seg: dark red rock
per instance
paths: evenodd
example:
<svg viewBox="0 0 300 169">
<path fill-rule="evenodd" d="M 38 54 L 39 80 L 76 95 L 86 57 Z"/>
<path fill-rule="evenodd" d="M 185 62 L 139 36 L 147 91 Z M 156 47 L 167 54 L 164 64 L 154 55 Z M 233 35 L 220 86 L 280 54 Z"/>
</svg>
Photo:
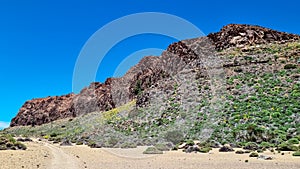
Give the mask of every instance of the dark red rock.
<svg viewBox="0 0 300 169">
<path fill-rule="evenodd" d="M 10 125 L 11 127 L 15 126 L 24 125 L 22 126 L 29 125 L 39 125 L 60 119 L 69 117 L 73 116 L 69 110 L 74 94 L 69 94 L 67 95 L 59 96 L 43 98 L 39 99 L 35 99 L 28 101 L 26 101 L 19 111 L 19 112 L 15 118 L 13 118 Z"/>
</svg>

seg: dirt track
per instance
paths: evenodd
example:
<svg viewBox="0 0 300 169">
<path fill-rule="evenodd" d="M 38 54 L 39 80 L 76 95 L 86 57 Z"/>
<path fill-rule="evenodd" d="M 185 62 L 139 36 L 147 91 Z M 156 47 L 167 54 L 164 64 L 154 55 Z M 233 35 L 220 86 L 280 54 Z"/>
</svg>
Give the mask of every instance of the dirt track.
<svg viewBox="0 0 300 169">
<path fill-rule="evenodd" d="M 52 155 L 52 158 L 51 163 L 49 168 L 54 169 L 72 169 L 81 168 L 79 164 L 80 164 L 79 160 L 77 159 L 73 156 L 64 152 L 63 149 L 58 146 L 52 144 L 46 143 L 44 143 L 44 146 L 48 148 L 50 151 Z"/>
<path fill-rule="evenodd" d="M 192 169 L 196 168 L 207 169 L 250 169 L 254 168 L 271 169 L 277 168 L 282 169 L 300 169 L 300 157 L 293 157 L 290 152 L 287 152 L 283 155 L 276 153 L 275 155 L 270 152 L 265 152 L 264 155 L 272 156 L 275 160 L 262 160 L 254 158 L 249 158 L 249 154 L 238 155 L 233 152 L 227 153 L 219 153 L 217 149 L 215 149 L 208 154 L 196 153 L 187 154 L 179 151 L 173 151 L 165 153 L 162 155 L 143 155 L 142 152 L 146 147 L 140 147 L 136 149 L 92 149 L 86 146 L 67 146 L 63 147 L 56 144 L 54 145 L 47 142 L 33 142 L 31 143 L 26 143 L 29 148 L 25 151 L 0 151 L 0 169 L 17 169 L 21 168 L 32 169 L 38 168 L 47 169 L 77 169 L 75 168 L 82 169 L 86 168 L 91 169 L 141 169 Z M 250 160 L 246 164 L 245 160 Z"/>
</svg>

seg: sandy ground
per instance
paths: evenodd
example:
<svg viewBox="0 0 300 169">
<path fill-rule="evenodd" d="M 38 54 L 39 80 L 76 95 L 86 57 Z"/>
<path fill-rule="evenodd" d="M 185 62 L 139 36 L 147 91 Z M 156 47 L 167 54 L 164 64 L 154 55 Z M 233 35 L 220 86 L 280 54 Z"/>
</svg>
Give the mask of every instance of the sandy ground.
<svg viewBox="0 0 300 169">
<path fill-rule="evenodd" d="M 32 143 L 26 143 L 27 147 L 27 151 L 21 150 L 16 151 L 14 150 L 10 150 L 0 151 L 0 169 L 21 169 L 23 168 L 27 169 L 42 168 L 46 168 L 50 165 L 51 153 L 47 147 L 43 146 L 45 144 L 41 142 L 40 143 L 34 142 L 30 142 Z"/>
<path fill-rule="evenodd" d="M 63 147 L 45 142 L 34 142 L 30 143 L 26 143 L 29 149 L 25 151 L 0 151 L 0 169 L 16 169 L 21 168 L 32 169 L 36 168 L 49 169 L 74 169 L 78 168 L 101 169 L 169 169 L 220 169 L 250 169 L 254 168 L 267 169 L 300 169 L 300 157 L 293 157 L 290 152 L 285 152 L 285 155 L 277 154 L 273 155 L 270 151 L 262 154 L 274 157 L 274 160 L 263 160 L 255 158 L 250 158 L 248 154 L 237 155 L 233 152 L 227 153 L 219 153 L 217 149 L 212 150 L 209 154 L 193 153 L 188 154 L 178 151 L 173 151 L 167 152 L 161 155 L 145 155 L 141 153 L 147 148 L 145 147 L 139 147 L 135 149 L 109 149 L 105 148 L 97 149 L 92 149 L 86 146 L 69 146 Z M 248 163 L 244 162 L 249 159 Z"/>
</svg>

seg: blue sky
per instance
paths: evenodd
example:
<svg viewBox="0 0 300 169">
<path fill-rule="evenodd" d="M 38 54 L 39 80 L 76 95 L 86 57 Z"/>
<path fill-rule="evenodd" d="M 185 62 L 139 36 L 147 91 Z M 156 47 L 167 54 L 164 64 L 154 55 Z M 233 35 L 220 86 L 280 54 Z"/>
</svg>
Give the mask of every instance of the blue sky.
<svg viewBox="0 0 300 169">
<path fill-rule="evenodd" d="M 252 0 L 247 2 L 230 0 L 226 1 L 174 0 L 112 0 L 108 1 L 90 0 L 74 0 L 70 1 L 46 0 L 29 0 L 25 1 L 19 0 L 0 0 L 0 77 L 1 81 L 0 86 L 1 93 L 0 102 L 0 128 L 4 126 L 3 122 L 9 122 L 16 114 L 25 101 L 34 98 L 66 94 L 72 91 L 72 79 L 74 67 L 77 58 L 83 46 L 90 36 L 107 23 L 124 16 L 140 12 L 160 12 L 167 13 L 181 17 L 194 24 L 206 34 L 217 31 L 224 25 L 231 23 L 240 23 L 260 25 L 282 31 L 300 34 L 299 2 L 295 0 L 275 1 Z M 166 48 L 175 39 L 150 34 L 137 36 L 124 40 L 111 49 L 99 67 L 96 80 L 103 81 L 108 77 L 113 75 L 114 71 L 123 58 L 136 51 L 146 48 Z"/>
</svg>

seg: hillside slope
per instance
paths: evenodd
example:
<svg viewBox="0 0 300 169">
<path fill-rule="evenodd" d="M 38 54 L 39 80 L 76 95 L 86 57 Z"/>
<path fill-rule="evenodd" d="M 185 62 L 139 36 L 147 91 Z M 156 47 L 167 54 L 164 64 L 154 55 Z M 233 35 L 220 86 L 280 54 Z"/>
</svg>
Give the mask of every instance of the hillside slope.
<svg viewBox="0 0 300 169">
<path fill-rule="evenodd" d="M 154 144 L 158 142 L 169 142 L 176 144 L 184 140 L 193 139 L 212 142 L 242 144 L 248 143 L 278 145 L 291 139 L 298 140 L 300 136 L 300 102 L 300 36 L 284 33 L 256 26 L 231 24 L 222 28 L 220 32 L 211 34 L 205 37 L 181 41 L 173 44 L 159 57 L 146 57 L 128 71 L 124 77 L 115 79 L 108 79 L 105 84 L 95 83 L 85 89 L 78 95 L 71 95 L 72 102 L 65 105 L 66 99 L 57 99 L 55 106 L 66 105 L 64 109 L 60 108 L 48 110 L 54 105 L 46 102 L 41 103 L 37 100 L 27 102 L 12 121 L 9 131 L 15 134 L 40 135 L 59 141 L 66 139 L 79 143 L 84 143 L 94 146 L 99 145 L 107 147 L 125 147 Z M 42 113 L 52 119 L 44 121 L 38 118 Z M 58 121 L 50 123 L 48 122 L 71 117 L 75 119 Z M 12 127 L 26 125 L 41 125 L 34 127 Z M 26 106 L 30 103 L 39 106 Z M 59 116 L 52 116 L 51 113 Z M 61 113 L 66 111 L 70 113 Z"/>
<path fill-rule="evenodd" d="M 122 78 L 110 78 L 103 84 L 97 83 L 93 83 L 88 87 L 82 90 L 79 95 L 71 94 L 63 96 L 58 96 L 39 99 L 35 99 L 25 102 L 15 118 L 11 122 L 11 126 L 39 125 L 60 119 L 79 116 L 85 114 L 95 111 L 109 110 L 126 103 L 135 98 L 138 92 L 136 81 L 142 90 L 149 88 L 159 80 L 169 76 L 176 74 L 186 67 L 202 69 L 202 67 L 208 65 L 199 63 L 204 60 L 202 55 L 213 55 L 214 50 L 212 48 L 219 50 L 231 47 L 237 47 L 241 48 L 247 45 L 274 43 L 285 43 L 299 40 L 299 36 L 280 32 L 256 26 L 231 24 L 223 27 L 219 33 L 208 34 L 209 39 L 201 38 L 191 40 L 183 41 L 170 45 L 167 50 L 163 53 L 161 57 L 146 57 L 141 60 L 139 64 L 135 66 Z M 222 61 L 216 57 L 209 57 L 207 63 L 212 63 L 217 60 Z"/>
</svg>

